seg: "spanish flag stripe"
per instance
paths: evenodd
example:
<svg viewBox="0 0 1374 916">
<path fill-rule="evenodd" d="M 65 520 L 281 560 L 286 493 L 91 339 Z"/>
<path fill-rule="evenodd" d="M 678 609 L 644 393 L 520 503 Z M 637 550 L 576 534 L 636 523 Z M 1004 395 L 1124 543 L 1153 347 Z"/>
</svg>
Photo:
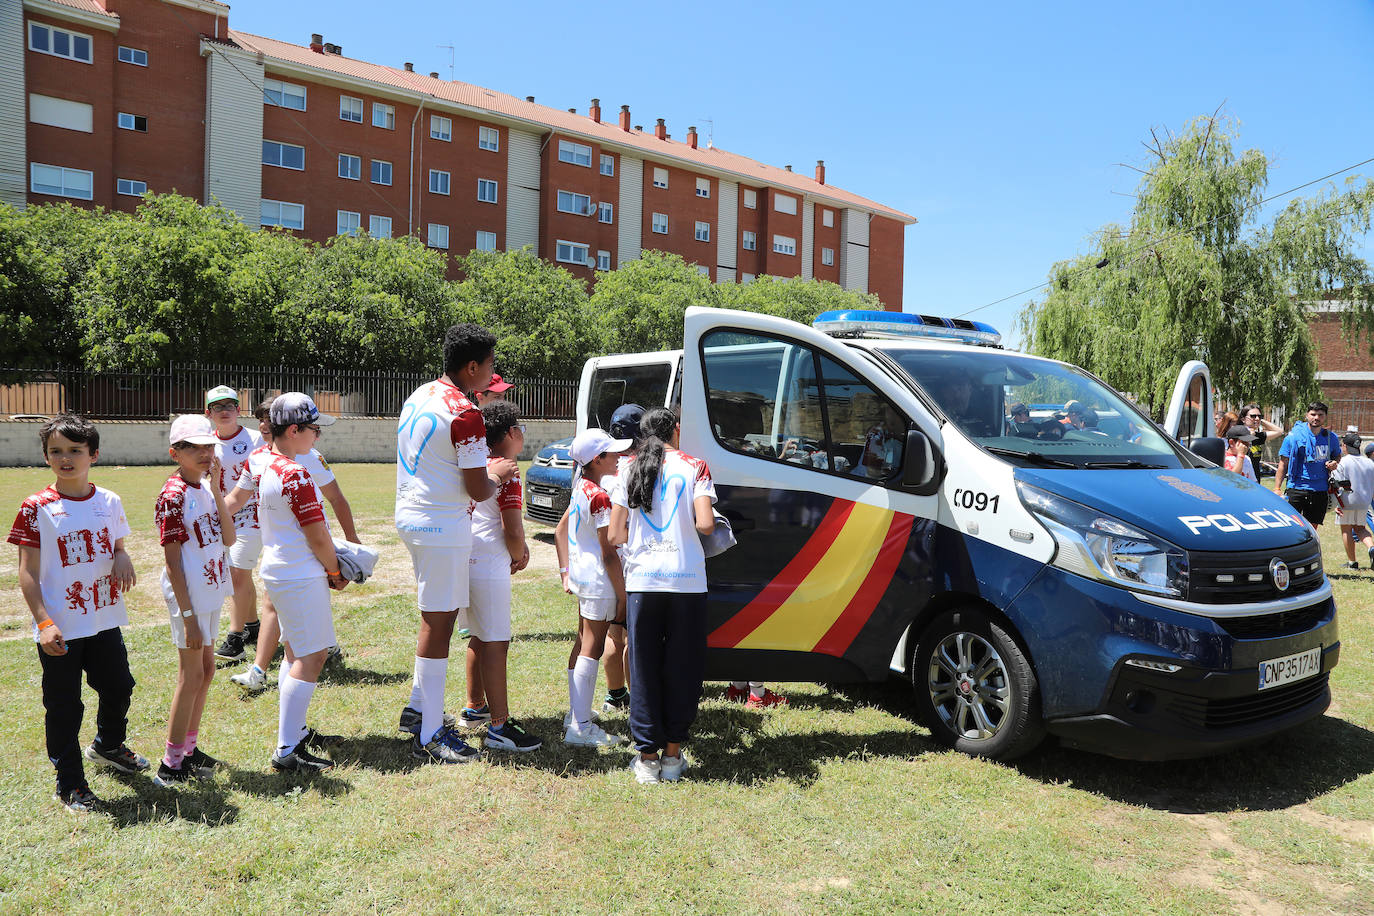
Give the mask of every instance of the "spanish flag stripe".
<svg viewBox="0 0 1374 916">
<path fill-rule="evenodd" d="M 895 513 L 875 563 L 854 597 L 826 634 L 811 651 L 838 656 L 842 656 L 870 617 L 888 588 L 903 556 L 915 518 L 906 513 Z"/>
</svg>

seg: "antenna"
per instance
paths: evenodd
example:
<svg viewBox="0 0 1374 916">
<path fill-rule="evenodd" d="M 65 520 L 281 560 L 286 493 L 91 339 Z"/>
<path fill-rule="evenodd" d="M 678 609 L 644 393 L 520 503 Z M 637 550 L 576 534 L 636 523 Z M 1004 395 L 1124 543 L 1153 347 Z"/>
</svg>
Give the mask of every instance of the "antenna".
<svg viewBox="0 0 1374 916">
<path fill-rule="evenodd" d="M 450 73 L 450 81 L 454 80 L 454 66 L 455 46 L 451 44 L 443 44 L 435 46 L 440 49 L 447 49 L 450 53 L 450 61 L 449 65 Z"/>
<path fill-rule="evenodd" d="M 706 147 L 709 149 L 714 148 L 713 141 L 714 122 L 711 118 L 705 117 L 699 117 L 697 120 L 702 123 L 706 124 L 708 127 L 708 132 Z"/>
</svg>

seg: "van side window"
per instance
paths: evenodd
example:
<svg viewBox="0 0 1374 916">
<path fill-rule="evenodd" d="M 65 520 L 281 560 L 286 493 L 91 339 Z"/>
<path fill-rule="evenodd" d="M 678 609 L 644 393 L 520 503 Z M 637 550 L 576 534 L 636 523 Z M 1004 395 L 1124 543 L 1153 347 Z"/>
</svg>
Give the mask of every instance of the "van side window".
<svg viewBox="0 0 1374 916">
<path fill-rule="evenodd" d="M 646 409 L 665 404 L 668 394 L 671 366 L 667 363 L 655 363 L 647 365 L 598 368 L 594 371 L 589 396 L 589 422 L 591 426 L 608 429 L 615 409 L 626 403 L 637 403 Z"/>
<path fill-rule="evenodd" d="M 887 480 L 900 472 L 908 423 L 885 397 L 847 368 L 823 355 L 820 361 L 832 462 L 835 470 L 857 477 L 875 481 Z"/>
</svg>

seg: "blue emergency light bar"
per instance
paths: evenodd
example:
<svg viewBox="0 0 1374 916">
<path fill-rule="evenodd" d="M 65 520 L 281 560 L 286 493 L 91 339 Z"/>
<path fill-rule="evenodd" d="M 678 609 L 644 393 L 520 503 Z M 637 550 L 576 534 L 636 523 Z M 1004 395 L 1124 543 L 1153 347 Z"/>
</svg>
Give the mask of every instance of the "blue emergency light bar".
<svg viewBox="0 0 1374 916">
<path fill-rule="evenodd" d="M 964 319 L 873 310 L 834 310 L 821 313 L 813 322 L 813 328 L 833 337 L 902 338 L 930 338 L 993 347 L 1000 346 L 1001 334 L 987 323 Z"/>
</svg>

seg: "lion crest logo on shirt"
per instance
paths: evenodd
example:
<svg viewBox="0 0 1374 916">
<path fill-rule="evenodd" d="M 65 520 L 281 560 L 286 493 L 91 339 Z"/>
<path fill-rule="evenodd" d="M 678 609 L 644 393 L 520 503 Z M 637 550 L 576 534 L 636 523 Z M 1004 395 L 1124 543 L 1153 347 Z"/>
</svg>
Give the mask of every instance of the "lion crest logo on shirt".
<svg viewBox="0 0 1374 916">
<path fill-rule="evenodd" d="M 236 441 L 232 446 L 232 450 L 235 455 L 244 455 L 248 450 L 248 444 L 241 441 Z"/>
<path fill-rule="evenodd" d="M 1222 498 L 1219 494 L 1198 485 L 1170 475 L 1162 475 L 1158 480 L 1189 496 L 1208 502 L 1220 502 Z"/>
</svg>

